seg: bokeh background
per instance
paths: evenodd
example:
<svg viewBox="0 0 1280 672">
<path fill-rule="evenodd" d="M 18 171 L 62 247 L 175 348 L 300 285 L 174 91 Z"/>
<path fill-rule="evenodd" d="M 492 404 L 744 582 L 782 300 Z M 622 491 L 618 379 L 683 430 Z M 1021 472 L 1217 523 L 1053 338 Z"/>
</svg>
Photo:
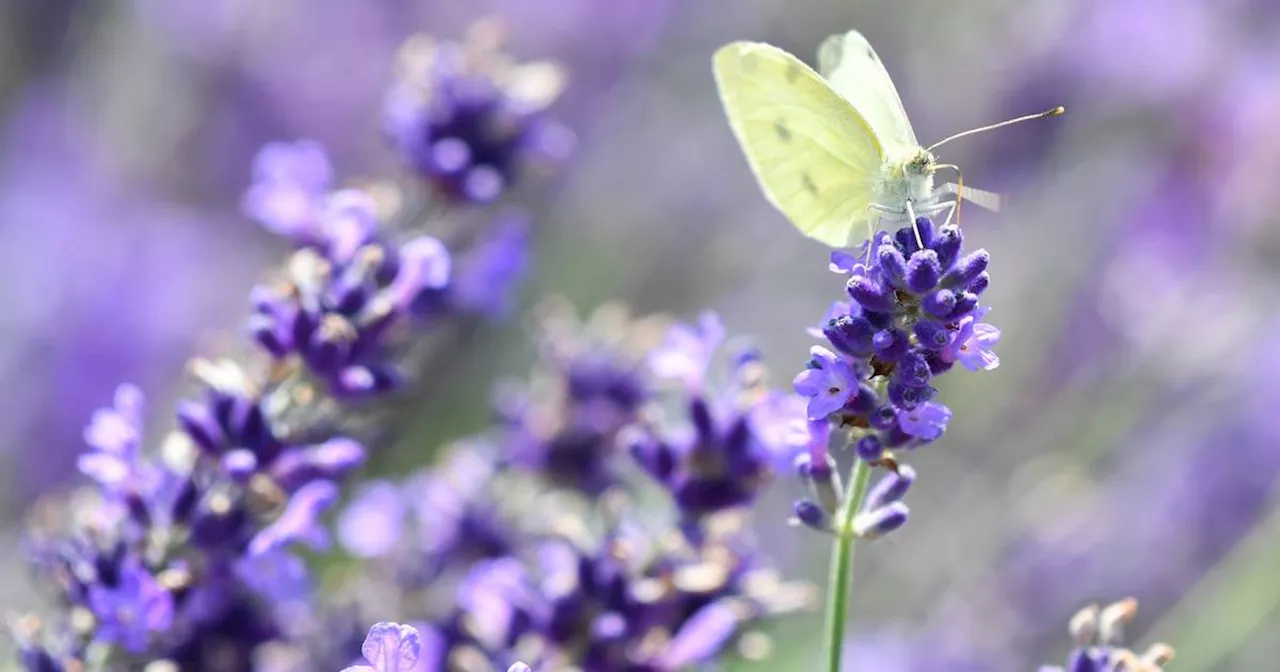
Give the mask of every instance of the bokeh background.
<svg viewBox="0 0 1280 672">
<path fill-rule="evenodd" d="M 826 34 L 856 26 L 877 46 L 923 140 L 1064 103 L 1069 114 L 949 144 L 941 158 L 963 165 L 967 182 L 1008 194 L 1011 207 L 998 216 L 965 210 L 967 238 L 992 252 L 991 320 L 1003 330 L 998 371 L 945 377 L 940 398 L 956 411 L 946 438 L 911 457 L 922 476 L 905 530 L 859 550 L 850 651 L 854 670 L 1027 670 L 1066 654 L 1065 620 L 1084 603 L 1134 595 L 1143 606 L 1132 633 L 1138 646 L 1162 638 L 1179 648 L 1176 670 L 1270 670 L 1280 662 L 1280 516 L 1273 488 L 1280 470 L 1280 303 L 1278 295 L 1280 164 L 1280 7 L 1266 0 L 733 1 L 616 0 L 0 0 L 0 379 L 6 392 L 0 407 L 0 545 L 13 549 L 25 508 L 40 494 L 73 484 L 82 426 L 122 379 L 138 382 L 160 407 L 182 388 L 184 360 L 235 337 L 249 287 L 285 248 L 238 213 L 254 150 L 268 140 L 313 137 L 330 147 L 342 175 L 395 173 L 398 163 L 379 133 L 378 113 L 397 45 L 414 31 L 458 38 L 473 19 L 492 13 L 510 22 L 510 47 L 519 57 L 559 59 L 575 77 L 557 112 L 579 135 L 579 154 L 556 179 L 528 195 L 537 233 L 533 276 L 521 291 L 523 311 L 541 296 L 561 293 L 584 310 L 610 299 L 687 318 L 708 307 L 721 312 L 731 332 L 756 337 L 783 386 L 805 361 L 809 340 L 804 331 L 840 293 L 841 281 L 826 270 L 826 250 L 796 234 L 759 194 L 721 114 L 709 68 L 711 51 L 734 38 L 766 40 L 808 59 Z M 405 410 L 413 430 L 373 471 L 424 462 L 434 445 L 484 426 L 491 383 L 527 370 L 533 352 L 518 314 L 471 335 Z M 826 540 L 782 524 L 798 488 L 783 477 L 760 509 L 761 527 L 790 573 L 820 581 L 826 566 Z M 773 669 L 806 669 L 818 644 L 818 616 L 779 625 Z M 0 553 L 0 612 L 20 609 L 32 600 L 16 553 Z"/>
</svg>

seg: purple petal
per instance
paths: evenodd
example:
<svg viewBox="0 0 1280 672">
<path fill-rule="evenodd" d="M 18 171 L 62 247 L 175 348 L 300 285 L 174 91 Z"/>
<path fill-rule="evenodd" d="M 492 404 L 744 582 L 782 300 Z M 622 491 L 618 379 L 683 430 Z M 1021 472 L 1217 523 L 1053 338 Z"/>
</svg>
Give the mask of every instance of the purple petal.
<svg viewBox="0 0 1280 672">
<path fill-rule="evenodd" d="M 384 556 L 392 550 L 399 538 L 406 509 L 406 504 L 398 488 L 390 482 L 381 481 L 369 483 L 344 510 L 337 521 L 336 531 L 340 543 L 353 555 L 366 558 Z"/>
<path fill-rule="evenodd" d="M 257 534 L 250 543 L 248 550 L 250 555 L 259 555 L 299 540 L 318 550 L 328 545 L 328 536 L 318 519 L 319 515 L 336 501 L 338 494 L 337 487 L 332 482 L 320 480 L 306 484 L 293 494 L 280 518 Z"/>
<path fill-rule="evenodd" d="M 745 605 L 729 599 L 722 599 L 702 607 L 689 618 L 668 644 L 661 660 L 661 669 L 684 669 L 706 661 L 716 656 L 738 629 L 745 617 Z"/>
<path fill-rule="evenodd" d="M 361 649 L 362 654 L 378 672 L 408 672 L 417 663 L 421 645 L 418 631 L 411 626 L 388 622 L 380 622 L 371 627 Z"/>
</svg>

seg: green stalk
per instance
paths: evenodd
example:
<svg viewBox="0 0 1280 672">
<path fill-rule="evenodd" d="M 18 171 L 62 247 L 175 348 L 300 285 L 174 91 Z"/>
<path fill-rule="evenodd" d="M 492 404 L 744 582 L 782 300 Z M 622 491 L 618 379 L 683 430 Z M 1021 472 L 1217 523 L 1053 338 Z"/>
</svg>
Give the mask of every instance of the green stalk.
<svg viewBox="0 0 1280 672">
<path fill-rule="evenodd" d="M 828 587 L 825 623 L 827 672 L 841 672 L 842 651 L 848 613 L 848 606 L 852 577 L 855 537 L 852 532 L 853 521 L 859 510 L 866 493 L 872 468 L 864 461 L 857 458 L 850 474 L 851 489 L 843 502 L 836 521 L 837 537 L 833 547 Z"/>
</svg>

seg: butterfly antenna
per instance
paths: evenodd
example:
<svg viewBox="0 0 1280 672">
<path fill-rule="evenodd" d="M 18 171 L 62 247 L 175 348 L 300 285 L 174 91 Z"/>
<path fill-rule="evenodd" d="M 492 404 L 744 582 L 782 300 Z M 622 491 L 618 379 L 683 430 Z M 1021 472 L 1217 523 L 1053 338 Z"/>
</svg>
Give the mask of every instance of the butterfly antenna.
<svg viewBox="0 0 1280 672">
<path fill-rule="evenodd" d="M 928 151 L 932 151 L 936 148 L 953 140 L 975 134 L 984 132 L 1027 121 L 1062 115 L 1066 111 L 1064 106 L 1059 106 L 1052 109 L 1039 113 L 1020 117 L 958 133 L 948 137 L 934 144 L 927 148 Z"/>
</svg>

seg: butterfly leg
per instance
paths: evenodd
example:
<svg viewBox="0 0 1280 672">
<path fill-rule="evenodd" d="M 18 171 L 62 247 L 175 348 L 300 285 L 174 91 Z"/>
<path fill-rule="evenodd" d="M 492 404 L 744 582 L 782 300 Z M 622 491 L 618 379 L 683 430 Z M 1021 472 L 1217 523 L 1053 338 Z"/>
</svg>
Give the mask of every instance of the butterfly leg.
<svg viewBox="0 0 1280 672">
<path fill-rule="evenodd" d="M 906 210 L 909 217 L 918 246 L 921 250 L 925 249 L 918 227 L 916 223 L 917 218 L 916 213 L 911 200 L 907 199 L 905 203 Z"/>
<path fill-rule="evenodd" d="M 884 214 L 893 212 L 891 209 L 881 205 L 872 203 L 868 205 L 865 214 L 872 212 L 878 213 L 875 217 L 867 216 L 865 218 L 867 225 L 866 251 L 864 257 L 864 266 L 870 269 L 870 258 L 873 246 L 875 234 L 877 230 L 880 216 Z"/>
<path fill-rule="evenodd" d="M 949 226 L 953 216 L 958 213 L 959 198 L 955 201 L 950 201 L 946 203 L 947 214 L 943 223 L 943 227 Z"/>
</svg>

